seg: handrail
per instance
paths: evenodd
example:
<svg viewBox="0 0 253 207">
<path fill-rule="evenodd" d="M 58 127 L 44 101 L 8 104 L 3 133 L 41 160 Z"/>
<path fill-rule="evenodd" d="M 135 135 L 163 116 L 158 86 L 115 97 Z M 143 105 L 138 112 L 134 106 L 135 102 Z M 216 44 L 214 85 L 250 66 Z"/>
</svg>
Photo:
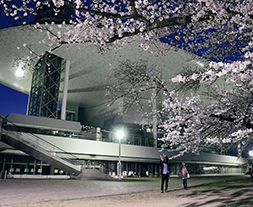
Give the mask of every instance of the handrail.
<svg viewBox="0 0 253 207">
<path fill-rule="evenodd" d="M 78 164 L 76 160 L 81 161 L 79 158 L 72 154 L 55 145 L 51 143 L 32 133 L 26 132 L 22 132 L 21 127 L 18 126 L 12 122 L 4 118 L 2 124 L 2 128 L 5 129 L 7 123 L 11 125 L 9 126 L 13 129 L 14 128 L 15 130 L 8 130 L 9 134 L 10 132 L 13 134 L 18 134 L 20 139 L 20 140 L 24 141 L 31 146 L 37 150 L 44 151 L 45 151 L 55 157 L 58 157 L 72 164 L 73 164 L 73 160 L 75 164 Z"/>
</svg>

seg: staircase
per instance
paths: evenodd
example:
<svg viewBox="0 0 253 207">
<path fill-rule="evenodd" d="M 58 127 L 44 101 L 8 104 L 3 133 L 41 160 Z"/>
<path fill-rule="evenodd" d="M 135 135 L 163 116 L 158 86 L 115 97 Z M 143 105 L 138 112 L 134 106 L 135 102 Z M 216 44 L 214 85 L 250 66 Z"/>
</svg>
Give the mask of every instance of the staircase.
<svg viewBox="0 0 253 207">
<path fill-rule="evenodd" d="M 69 173 L 72 178 L 79 178 L 82 172 L 80 168 L 73 164 L 75 162 L 79 159 L 73 155 L 46 141 L 32 133 L 22 132 L 21 128 L 10 122 L 6 120 L 1 124 L 1 141 L 13 147 L 22 151 L 39 160 L 49 164 L 54 167 Z"/>
</svg>

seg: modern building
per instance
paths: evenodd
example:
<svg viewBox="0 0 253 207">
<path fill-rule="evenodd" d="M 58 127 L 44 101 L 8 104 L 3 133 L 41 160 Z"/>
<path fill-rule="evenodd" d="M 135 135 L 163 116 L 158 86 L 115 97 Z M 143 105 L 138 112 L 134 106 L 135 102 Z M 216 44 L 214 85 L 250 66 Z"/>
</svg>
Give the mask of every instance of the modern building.
<svg viewBox="0 0 253 207">
<path fill-rule="evenodd" d="M 139 39 L 122 47 L 107 51 L 100 51 L 97 47 L 89 45 L 69 45 L 60 47 L 52 53 L 47 52 L 51 49 L 47 42 L 47 36 L 34 27 L 35 22 L 28 24 L 7 28 L 0 30 L 0 61 L 1 65 L 0 78 L 0 83 L 16 90 L 29 94 L 29 101 L 26 115 L 10 114 L 1 123 L 0 164 L 1 177 L 25 174 L 37 175 L 66 174 L 77 177 L 82 169 L 89 168 L 94 168 L 111 175 L 117 175 L 117 164 L 120 158 L 123 176 L 159 176 L 160 144 L 158 139 L 163 134 L 153 123 L 153 127 L 140 127 L 152 125 L 153 121 L 143 117 L 141 112 L 133 107 L 125 116 L 119 115 L 122 99 L 109 108 L 106 98 L 106 87 L 116 84 L 115 80 L 109 78 L 110 70 L 119 67 L 119 63 L 125 61 L 145 61 L 147 66 L 151 70 L 159 71 L 162 78 L 170 84 L 170 79 L 186 68 L 197 67 L 203 67 L 206 63 L 198 57 L 181 50 L 165 50 L 164 43 L 158 42 L 150 46 L 150 50 L 140 46 L 143 40 Z M 191 174 L 227 173 L 244 173 L 245 169 L 241 167 L 246 163 L 246 159 L 225 155 L 220 155 L 207 148 L 207 151 L 199 154 L 189 154 L 170 160 L 173 175 L 178 175 L 182 160 L 186 163 Z M 35 52 L 43 55 L 41 59 L 36 60 L 36 69 L 32 71 L 25 67 L 25 63 Z M 50 11 L 47 15 L 40 11 L 35 20 L 43 25 L 53 20 L 50 16 Z M 114 133 L 118 128 L 124 129 L 125 135 L 120 142 Z M 157 56 L 150 52 L 152 47 L 164 49 L 162 56 Z M 149 105 L 147 100 L 144 108 L 150 112 L 156 104 Z M 65 15 L 59 16 L 65 20 L 72 16 L 68 11 Z M 162 151 L 169 156 L 173 155 L 166 151 Z M 63 19 L 58 19 L 55 23 L 60 23 Z M 51 26 L 57 27 L 57 24 Z"/>
<path fill-rule="evenodd" d="M 122 176 L 160 176 L 160 171 L 159 158 L 161 153 L 158 148 L 152 147 L 147 143 L 148 137 L 153 137 L 148 135 L 141 136 L 131 135 L 126 139 L 122 139 L 120 145 L 114 132 L 102 131 L 101 128 L 88 128 L 82 129 L 80 122 L 63 120 L 50 118 L 16 114 L 9 114 L 2 124 L 2 132 L 0 145 L 1 153 L 0 152 L 2 176 L 9 174 L 9 177 L 27 177 L 27 175 L 69 175 L 78 176 L 81 169 L 94 168 L 112 176 L 117 176 L 117 163 L 121 155 L 122 171 Z M 243 173 L 245 169 L 241 166 L 246 163 L 243 158 L 238 159 L 234 156 L 220 155 L 212 153 L 202 153 L 198 154 L 189 154 L 170 160 L 172 175 L 179 175 L 181 163 L 186 162 L 190 173 L 198 175 L 203 174 L 228 174 Z M 162 151 L 170 157 L 174 154 L 164 151 Z"/>
</svg>

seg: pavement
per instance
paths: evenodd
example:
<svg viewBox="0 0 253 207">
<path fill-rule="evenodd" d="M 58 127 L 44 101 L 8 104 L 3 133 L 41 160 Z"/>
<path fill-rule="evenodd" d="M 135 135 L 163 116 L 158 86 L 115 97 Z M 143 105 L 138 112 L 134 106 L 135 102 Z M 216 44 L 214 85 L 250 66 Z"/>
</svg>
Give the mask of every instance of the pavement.
<svg viewBox="0 0 253 207">
<path fill-rule="evenodd" d="M 46 201 L 53 201 L 74 199 L 112 195 L 119 195 L 138 192 L 142 192 L 155 190 L 160 191 L 160 178 L 125 178 L 121 180 L 85 180 L 63 179 L 0 179 L 0 207 L 22 204 L 36 203 Z M 234 180 L 247 177 L 249 177 L 244 175 L 236 175 L 232 176 L 213 176 L 191 177 L 188 181 L 188 187 L 205 183 L 209 183 L 224 180 Z M 182 179 L 178 177 L 172 177 L 169 181 L 169 189 L 182 189 Z"/>
</svg>

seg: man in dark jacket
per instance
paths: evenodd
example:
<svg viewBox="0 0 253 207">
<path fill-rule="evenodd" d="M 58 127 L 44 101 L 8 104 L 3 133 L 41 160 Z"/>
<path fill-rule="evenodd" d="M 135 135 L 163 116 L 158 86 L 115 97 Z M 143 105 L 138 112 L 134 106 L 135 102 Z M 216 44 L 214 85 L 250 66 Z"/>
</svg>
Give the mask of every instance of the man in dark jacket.
<svg viewBox="0 0 253 207">
<path fill-rule="evenodd" d="M 164 154 L 163 154 L 159 157 L 161 157 L 160 161 L 161 167 L 161 177 L 162 175 L 161 183 L 161 193 L 163 193 L 164 191 L 164 183 L 165 185 L 165 191 L 166 193 L 168 189 L 168 184 L 170 172 L 170 169 L 168 163 L 168 157 Z"/>
</svg>

